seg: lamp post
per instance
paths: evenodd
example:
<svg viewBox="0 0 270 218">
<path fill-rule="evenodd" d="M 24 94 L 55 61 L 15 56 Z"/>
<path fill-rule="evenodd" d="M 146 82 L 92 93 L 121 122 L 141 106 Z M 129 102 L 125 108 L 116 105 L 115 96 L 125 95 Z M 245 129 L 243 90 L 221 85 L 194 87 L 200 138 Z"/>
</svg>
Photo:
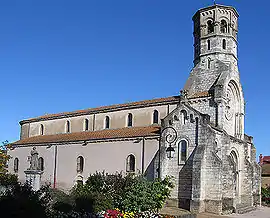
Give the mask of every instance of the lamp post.
<svg viewBox="0 0 270 218">
<path fill-rule="evenodd" d="M 170 159 L 173 158 L 173 157 L 175 150 L 172 146 L 172 144 L 176 141 L 177 137 L 177 132 L 173 127 L 169 126 L 161 130 L 159 141 L 159 154 L 158 171 L 158 178 L 161 178 L 161 159 L 161 139 L 164 134 L 164 133 L 166 130 L 165 141 L 166 142 L 170 145 L 166 148 L 166 153 L 168 158 Z M 172 130 L 170 131 L 166 131 L 167 130 Z"/>
</svg>

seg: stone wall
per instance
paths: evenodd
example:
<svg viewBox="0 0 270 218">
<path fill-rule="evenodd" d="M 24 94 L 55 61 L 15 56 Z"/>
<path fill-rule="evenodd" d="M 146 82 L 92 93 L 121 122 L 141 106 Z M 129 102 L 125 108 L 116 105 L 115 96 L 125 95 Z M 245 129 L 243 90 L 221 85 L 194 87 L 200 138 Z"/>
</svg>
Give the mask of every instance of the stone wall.
<svg viewBox="0 0 270 218">
<path fill-rule="evenodd" d="M 55 157 L 56 159 L 56 187 L 65 190 L 70 189 L 76 182 L 79 177 L 85 181 L 88 177 L 90 173 L 100 172 L 105 171 L 113 174 L 117 172 L 121 172 L 126 173 L 126 160 L 128 155 L 133 154 L 135 157 L 135 173 L 144 173 L 141 171 L 147 172 L 149 178 L 153 178 L 154 172 L 153 173 L 154 168 L 152 166 L 154 158 L 158 149 L 158 139 L 145 139 L 145 146 L 143 150 L 143 140 L 138 142 L 137 138 L 127 140 L 108 141 L 89 143 L 84 147 L 83 142 L 64 144 L 58 144 L 50 146 L 42 145 L 44 146 L 36 146 L 39 156 L 44 158 L 44 171 L 41 177 L 41 184 L 49 183 L 54 184 Z M 30 166 L 29 157 L 32 146 L 28 146 L 24 147 L 18 147 L 13 150 L 9 150 L 8 153 L 12 157 L 9 161 L 8 168 L 9 172 L 14 173 L 14 160 L 17 156 L 19 160 L 19 170 L 17 174 L 20 182 L 25 182 L 25 175 L 24 171 Z M 84 158 L 84 168 L 82 173 L 77 173 L 77 159 L 80 155 Z M 57 156 L 55 152 L 57 149 Z"/>
</svg>

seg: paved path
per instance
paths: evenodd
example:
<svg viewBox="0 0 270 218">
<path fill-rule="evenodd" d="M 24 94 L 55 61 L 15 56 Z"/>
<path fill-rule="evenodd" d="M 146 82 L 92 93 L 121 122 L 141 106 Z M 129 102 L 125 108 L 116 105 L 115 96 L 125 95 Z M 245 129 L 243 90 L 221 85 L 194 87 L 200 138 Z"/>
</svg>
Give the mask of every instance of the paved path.
<svg viewBox="0 0 270 218">
<path fill-rule="evenodd" d="M 240 214 L 234 214 L 227 217 L 234 218 L 252 218 L 256 217 L 261 218 L 270 218 L 270 207 L 258 207 L 257 210 L 249 212 L 250 213 Z"/>
<path fill-rule="evenodd" d="M 256 218 L 254 217 L 263 218 L 270 218 L 270 207 L 258 207 L 257 210 L 252 211 L 248 213 L 242 214 L 236 214 L 220 216 L 219 215 L 215 215 L 207 213 L 203 213 L 198 215 L 197 218 Z"/>
</svg>

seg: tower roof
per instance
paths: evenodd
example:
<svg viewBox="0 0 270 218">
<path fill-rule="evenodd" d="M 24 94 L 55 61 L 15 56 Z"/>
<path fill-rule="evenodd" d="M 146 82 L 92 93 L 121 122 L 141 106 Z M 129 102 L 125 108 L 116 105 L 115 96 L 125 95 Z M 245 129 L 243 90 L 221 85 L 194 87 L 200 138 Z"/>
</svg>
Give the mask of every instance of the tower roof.
<svg viewBox="0 0 270 218">
<path fill-rule="evenodd" d="M 210 9 L 220 8 L 225 9 L 231 9 L 235 14 L 238 19 L 239 15 L 237 11 L 234 7 L 231 6 L 227 6 L 218 4 L 214 4 L 214 5 L 209 6 L 199 9 L 194 15 L 192 19 L 194 20 L 194 16 L 195 17 L 200 13 L 206 11 Z"/>
</svg>

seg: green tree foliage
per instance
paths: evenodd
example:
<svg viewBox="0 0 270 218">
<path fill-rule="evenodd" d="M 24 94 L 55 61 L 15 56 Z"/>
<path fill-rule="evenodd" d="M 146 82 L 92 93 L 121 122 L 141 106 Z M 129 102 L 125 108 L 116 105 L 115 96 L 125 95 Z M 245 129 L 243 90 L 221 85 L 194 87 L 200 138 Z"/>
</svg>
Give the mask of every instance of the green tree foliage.
<svg viewBox="0 0 270 218">
<path fill-rule="evenodd" d="M 7 140 L 3 142 L 2 143 L 0 146 L 0 173 L 6 173 L 7 171 L 7 161 L 11 158 L 9 157 L 11 156 L 7 155 L 7 148 L 8 142 Z"/>
<path fill-rule="evenodd" d="M 152 211 L 156 210 L 161 209 L 167 197 L 169 197 L 170 193 L 170 189 L 174 187 L 169 177 L 167 177 L 163 180 L 156 180 L 152 182 L 148 180 L 141 176 L 139 176 L 134 178 L 133 183 L 131 186 L 127 187 L 124 195 L 123 202 L 123 209 L 126 211 L 142 212 L 143 211 Z"/>
<path fill-rule="evenodd" d="M 262 201 L 269 205 L 270 205 L 270 186 L 269 186 L 265 188 L 262 187 L 261 192 L 262 197 Z"/>
<path fill-rule="evenodd" d="M 43 187 L 40 191 L 33 191 L 31 187 L 27 184 L 21 185 L 18 183 L 10 188 L 6 190 L 4 194 L 0 198 L 0 203 L 1 217 L 11 217 L 15 218 L 20 217 L 36 217 L 43 218 L 48 217 L 48 211 L 50 199 L 49 193 L 47 187 Z"/>
<path fill-rule="evenodd" d="M 150 210 L 152 211 L 161 209 L 166 199 L 170 195 L 170 190 L 173 186 L 169 176 L 163 180 L 148 181 L 142 176 L 129 175 L 124 177 L 120 174 L 111 175 L 103 173 L 96 173 L 90 176 L 84 185 L 79 185 L 75 186 L 71 194 L 75 200 L 76 204 L 77 210 L 89 212 L 95 212 L 104 211 L 108 209 L 118 208 L 123 211 L 138 212 Z"/>
<path fill-rule="evenodd" d="M 37 217 L 41 218 L 50 217 L 66 218 L 73 217 L 86 217 L 92 214 L 110 209 L 118 208 L 122 211 L 136 213 L 146 211 L 150 212 L 155 211 L 162 207 L 166 199 L 169 195 L 172 184 L 169 177 L 162 180 L 148 181 L 142 176 L 129 175 L 125 177 L 120 174 L 111 175 L 103 173 L 91 174 L 85 184 L 79 184 L 74 187 L 69 195 L 59 190 L 51 189 L 48 187 L 43 187 L 38 191 L 33 191 L 31 187 L 27 184 L 23 185 L 17 182 L 16 176 L 13 183 L 7 183 L 5 192 L 0 195 L 0 207 L 3 217 Z"/>
<path fill-rule="evenodd" d="M 0 186 L 9 187 L 9 186 L 13 186 L 17 184 L 18 184 L 18 179 L 17 175 L 13 174 L 5 173 L 0 173 Z"/>
</svg>

